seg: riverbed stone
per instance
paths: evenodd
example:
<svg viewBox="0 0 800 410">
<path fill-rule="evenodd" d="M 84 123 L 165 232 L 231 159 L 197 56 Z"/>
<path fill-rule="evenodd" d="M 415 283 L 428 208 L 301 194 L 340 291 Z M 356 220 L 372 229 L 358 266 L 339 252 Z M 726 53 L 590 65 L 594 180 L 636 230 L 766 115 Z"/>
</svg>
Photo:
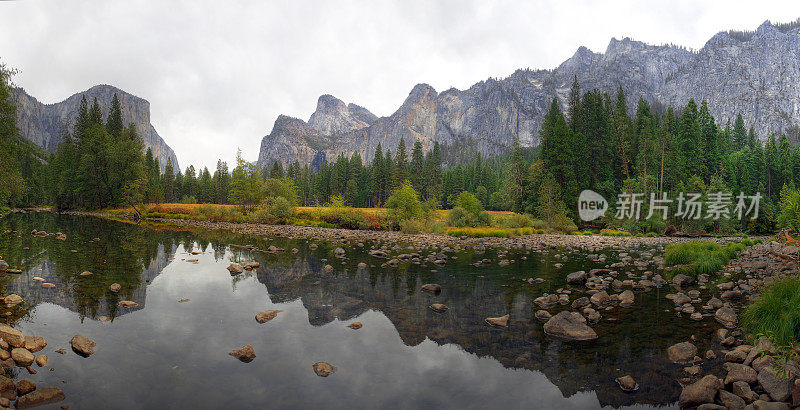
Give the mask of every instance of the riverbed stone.
<svg viewBox="0 0 800 410">
<path fill-rule="evenodd" d="M 62 390 L 56 387 L 51 387 L 42 387 L 19 398 L 16 403 L 16 408 L 20 409 L 34 407 L 46 404 L 59 402 L 64 400 L 66 397 Z"/>
<path fill-rule="evenodd" d="M 253 349 L 252 344 L 248 344 L 241 347 L 242 348 L 235 349 L 228 354 L 238 359 L 243 362 L 248 363 L 254 360 L 256 356 Z"/>
<path fill-rule="evenodd" d="M 262 324 L 273 319 L 277 316 L 278 313 L 282 312 L 282 310 L 265 310 L 267 311 L 263 311 L 256 314 L 255 319 L 258 323 Z"/>
<path fill-rule="evenodd" d="M 323 377 L 327 377 L 337 371 L 337 368 L 329 363 L 322 361 L 313 364 L 312 367 L 314 371 L 318 376 Z"/>
<path fill-rule="evenodd" d="M 775 370 L 770 365 L 761 369 L 758 373 L 757 380 L 766 393 L 775 401 L 784 401 L 788 399 L 792 392 L 793 384 L 791 378 L 785 378 L 779 377 Z"/>
<path fill-rule="evenodd" d="M 24 348 L 14 348 L 11 352 L 11 358 L 19 365 L 24 366 L 28 366 L 32 364 L 35 360 L 35 356 L 31 352 Z"/>
<path fill-rule="evenodd" d="M 36 364 L 41 367 L 46 366 L 46 365 L 48 361 L 48 356 L 44 354 L 40 354 L 42 355 L 37 356 L 35 362 L 36 360 Z"/>
<path fill-rule="evenodd" d="M 19 395 L 22 396 L 27 394 L 35 390 L 36 390 L 36 383 L 28 379 L 24 379 L 19 381 L 16 385 Z"/>
<path fill-rule="evenodd" d="M 608 304 L 610 301 L 610 296 L 608 295 L 606 291 L 599 291 L 591 296 L 590 299 L 591 303 L 592 303 L 598 306 L 602 306 Z"/>
<path fill-rule="evenodd" d="M 579 271 L 568 274 L 566 277 L 566 282 L 571 285 L 583 285 L 587 279 L 587 275 L 585 271 Z"/>
<path fill-rule="evenodd" d="M 719 402 L 724 405 L 726 409 L 733 410 L 742 410 L 745 408 L 746 404 L 744 400 L 736 395 L 723 389 L 719 390 Z"/>
<path fill-rule="evenodd" d="M 562 311 L 555 315 L 544 324 L 544 330 L 548 335 L 559 338 L 571 340 L 592 340 L 598 337 L 597 333 L 590 327 L 586 323 L 586 319 L 580 314 L 576 312 Z"/>
<path fill-rule="evenodd" d="M 23 298 L 20 296 L 16 294 L 11 294 L 6 296 L 3 300 L 7 308 L 15 307 L 23 302 Z"/>
<path fill-rule="evenodd" d="M 21 332 L 11 327 L 4 324 L 0 324 L 0 336 L 9 346 L 16 347 L 21 347 L 25 345 L 25 340 Z"/>
<path fill-rule="evenodd" d="M 720 323 L 725 326 L 729 328 L 735 327 L 737 322 L 737 315 L 734 310 L 728 307 L 720 307 L 715 313 L 715 319 Z"/>
<path fill-rule="evenodd" d="M 725 355 L 725 362 L 743 363 L 748 355 L 743 351 L 741 350 L 730 350 L 732 351 L 728 351 Z"/>
<path fill-rule="evenodd" d="M 753 383 L 757 381 L 757 372 L 751 367 L 736 363 L 724 363 L 723 368 L 728 372 L 724 380 L 724 384 L 728 385 L 737 381 L 743 381 L 747 383 Z"/>
<path fill-rule="evenodd" d="M 750 386 L 747 382 L 743 381 L 737 381 L 732 384 L 731 391 L 738 396 L 743 399 L 746 403 L 750 403 L 758 399 L 758 394 L 752 391 Z"/>
<path fill-rule="evenodd" d="M 754 402 L 753 401 L 752 406 L 753 410 L 789 410 L 789 407 L 787 403 L 777 402 L 771 402 L 763 400 L 758 400 Z"/>
<path fill-rule="evenodd" d="M 534 315 L 537 319 L 541 321 L 545 321 L 549 320 L 552 316 L 548 311 L 544 310 L 537 310 Z"/>
<path fill-rule="evenodd" d="M 625 307 L 630 306 L 634 303 L 635 299 L 635 294 L 630 290 L 626 290 L 622 292 L 619 295 L 620 306 L 621 306 Z"/>
<path fill-rule="evenodd" d="M 25 336 L 24 339 L 25 340 L 24 347 L 32 352 L 37 352 L 41 350 L 47 346 L 45 339 L 39 336 Z"/>
<path fill-rule="evenodd" d="M 677 286 L 679 287 L 683 287 L 691 285 L 695 283 L 695 279 L 691 277 L 684 274 L 678 274 L 673 277 L 672 283 Z"/>
<path fill-rule="evenodd" d="M 96 343 L 85 336 L 80 334 L 76 334 L 70 341 L 70 345 L 75 352 L 83 356 L 87 357 L 94 353 L 96 347 Z"/>
<path fill-rule="evenodd" d="M 583 296 L 573 301 L 572 306 L 573 309 L 579 310 L 585 307 L 590 305 L 590 301 L 588 297 Z"/>
<path fill-rule="evenodd" d="M 626 375 L 619 378 L 615 379 L 616 382 L 620 387 L 623 391 L 630 392 L 634 391 L 638 389 L 638 385 L 634 379 L 630 375 Z"/>
<path fill-rule="evenodd" d="M 499 327 L 508 327 L 508 324 L 510 316 L 511 315 L 507 314 L 506 315 L 499 317 L 490 317 L 485 319 L 486 323 L 492 326 Z"/>
<path fill-rule="evenodd" d="M 713 403 L 718 391 L 723 387 L 719 379 L 713 375 L 707 375 L 696 382 L 692 384 L 685 386 L 682 391 L 679 398 L 679 406 L 682 408 L 697 406 L 707 403 Z"/>
<path fill-rule="evenodd" d="M 698 350 L 696 346 L 690 342 L 682 342 L 670 346 L 667 350 L 667 354 L 670 361 L 677 363 L 688 363 L 692 362 Z"/>
</svg>

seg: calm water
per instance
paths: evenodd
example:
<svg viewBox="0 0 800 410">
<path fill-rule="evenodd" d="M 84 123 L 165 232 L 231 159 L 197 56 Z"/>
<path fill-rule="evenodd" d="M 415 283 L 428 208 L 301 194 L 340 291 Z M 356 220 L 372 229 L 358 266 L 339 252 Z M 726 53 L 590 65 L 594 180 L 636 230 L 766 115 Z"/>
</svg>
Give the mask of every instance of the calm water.
<svg viewBox="0 0 800 410">
<path fill-rule="evenodd" d="M 19 374 L 41 385 L 61 386 L 71 408 L 488 408 L 574 408 L 675 406 L 683 367 L 666 362 L 666 347 L 695 335 L 701 352 L 713 347 L 709 335 L 718 327 L 709 317 L 698 323 L 677 316 L 664 294 L 673 290 L 668 287 L 638 295 L 633 307 L 601 311 L 603 319 L 593 327 L 601 337 L 593 342 L 560 342 L 547 337 L 533 314 L 538 309 L 532 299 L 562 287 L 567 273 L 611 264 L 618 250 L 607 249 L 607 263 L 592 262 L 587 255 L 562 249 L 546 253 L 510 253 L 506 258 L 518 261 L 500 268 L 494 251 L 478 255 L 466 250 L 445 266 L 402 264 L 397 268 L 379 268 L 383 260 L 367 256 L 367 247 L 316 242 L 320 248 L 311 251 L 310 241 L 245 237 L 216 232 L 149 228 L 85 217 L 27 214 L 0 218 L 0 256 L 24 273 L 2 277 L 2 284 L 25 299 L 5 321 L 26 333 L 45 337 L 50 363 L 35 375 Z M 68 341 L 77 332 L 97 341 L 97 353 L 85 359 L 70 351 Z M 260 269 L 232 277 L 225 268 L 233 261 L 259 261 Z M 258 358 L 242 364 L 227 353 L 250 342 Z M 630 373 L 642 387 L 635 393 L 623 393 L 613 378 Z M 485 317 L 511 314 L 510 329 L 498 331 L 482 323 Z M 311 364 L 325 360 L 339 369 L 327 379 L 315 375 Z M 283 309 L 275 320 L 259 325 L 253 315 L 267 309 Z M 277 246 L 287 250 L 273 255 L 229 245 Z M 444 291 L 437 297 L 418 291 L 422 283 L 440 283 Z M 33 237 L 32 229 L 66 233 L 67 239 Z M 337 245 L 348 249 L 345 264 L 332 256 Z M 439 315 L 426 307 L 435 301 L 451 308 Z M 133 300 L 140 305 L 133 309 L 117 308 L 118 300 Z M 478 268 L 470 264 L 486 257 L 496 263 Z M 33 279 L 36 275 L 57 286 L 49 290 Z M 118 295 L 107 289 L 115 281 L 123 286 Z M 365 324 L 359 331 L 345 327 L 355 320 Z M 544 277 L 545 283 L 529 284 L 522 279 Z M 327 262 L 337 269 L 330 275 L 321 270 Z M 361 272 L 355 267 L 360 261 L 372 266 Z M 712 371 L 719 363 L 705 363 L 704 371 Z M 53 351 L 63 347 L 69 351 L 63 356 Z M 87 269 L 95 276 L 78 276 Z M 550 313 L 567 307 L 558 305 Z M 573 291 L 572 300 L 582 295 Z"/>
</svg>

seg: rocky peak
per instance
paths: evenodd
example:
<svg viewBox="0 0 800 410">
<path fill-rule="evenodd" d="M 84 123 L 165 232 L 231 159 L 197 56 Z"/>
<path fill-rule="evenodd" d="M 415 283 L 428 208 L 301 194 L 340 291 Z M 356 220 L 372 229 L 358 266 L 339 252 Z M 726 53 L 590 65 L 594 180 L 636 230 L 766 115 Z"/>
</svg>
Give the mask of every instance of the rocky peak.
<svg viewBox="0 0 800 410">
<path fill-rule="evenodd" d="M 353 104 L 347 105 L 342 101 L 331 95 L 326 94 L 319 97 L 316 110 L 311 116 L 309 120 L 308 125 L 323 134 L 329 135 L 336 134 L 342 134 L 369 126 L 376 117 L 364 108 Z M 355 111 L 350 111 L 352 106 Z"/>
</svg>

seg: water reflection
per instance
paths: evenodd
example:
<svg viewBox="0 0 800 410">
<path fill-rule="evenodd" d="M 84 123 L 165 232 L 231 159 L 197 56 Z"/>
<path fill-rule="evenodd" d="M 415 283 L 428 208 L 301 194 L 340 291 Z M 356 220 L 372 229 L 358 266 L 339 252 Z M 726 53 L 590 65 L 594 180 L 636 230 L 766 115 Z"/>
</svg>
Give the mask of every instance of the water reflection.
<svg viewBox="0 0 800 410">
<path fill-rule="evenodd" d="M 601 338 L 593 342 L 567 343 L 549 339 L 533 316 L 536 297 L 564 286 L 563 273 L 600 266 L 580 254 L 568 254 L 567 262 L 550 254 L 508 255 L 518 262 L 505 267 L 469 265 L 476 258 L 498 259 L 492 251 L 476 256 L 467 251 L 443 267 L 403 264 L 398 268 L 379 268 L 381 260 L 368 256 L 364 248 L 350 246 L 344 263 L 332 256 L 335 245 L 323 243 L 313 252 L 306 241 L 244 237 L 217 232 L 195 232 L 155 229 L 95 219 L 45 214 L 0 218 L 0 256 L 25 272 L 2 278 L 9 291 L 23 296 L 25 303 L 13 309 L 9 320 L 27 333 L 45 336 L 55 372 L 40 372 L 34 377 L 46 384 L 65 383 L 68 401 L 80 408 L 101 406 L 174 408 L 263 407 L 363 407 L 420 408 L 428 407 L 593 408 L 601 406 L 668 405 L 677 399 L 682 367 L 667 363 L 663 351 L 671 344 L 696 334 L 701 349 L 715 327 L 691 324 L 668 310 L 656 293 L 638 295 L 634 308 L 603 312 L 604 320 L 595 327 Z M 77 331 L 88 335 L 98 342 L 98 352 L 89 359 L 51 354 Z M 247 343 L 254 345 L 257 359 L 244 365 L 227 356 L 227 351 Z M 225 268 L 230 261 L 260 261 L 261 268 L 231 278 Z M 630 373 L 643 388 L 632 394 L 620 392 L 612 379 Z M 312 374 L 311 363 L 325 359 L 340 370 L 325 380 Z M 489 329 L 482 319 L 510 313 L 512 321 L 508 330 Z M 252 320 L 256 312 L 267 309 L 284 310 L 275 320 L 261 325 Z M 441 283 L 444 291 L 436 297 L 419 291 L 421 283 Z M 228 245 L 251 244 L 265 250 L 270 244 L 286 250 L 272 254 Z M 67 240 L 30 235 L 32 229 L 66 233 Z M 440 315 L 427 307 L 441 302 L 451 309 Z M 138 302 L 136 310 L 117 307 L 120 299 Z M 528 284 L 522 278 L 545 277 L 544 284 Z M 365 328 L 355 331 L 344 326 L 357 319 Z M 57 285 L 43 289 L 34 275 Z M 107 289 L 114 282 L 123 286 L 118 294 Z M 332 274 L 322 272 L 327 262 L 336 268 Z M 356 264 L 363 261 L 372 266 L 359 270 Z M 96 275 L 80 276 L 87 269 Z M 555 261 L 567 265 L 556 270 Z M 112 323 L 95 320 L 106 316 Z"/>
</svg>

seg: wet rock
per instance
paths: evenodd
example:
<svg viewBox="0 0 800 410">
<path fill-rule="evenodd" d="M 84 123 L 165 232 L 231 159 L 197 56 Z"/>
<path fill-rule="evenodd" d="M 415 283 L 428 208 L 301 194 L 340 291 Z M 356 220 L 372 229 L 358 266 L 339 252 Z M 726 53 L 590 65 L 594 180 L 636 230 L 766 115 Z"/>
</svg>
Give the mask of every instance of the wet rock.
<svg viewBox="0 0 800 410">
<path fill-rule="evenodd" d="M 712 297 L 706 304 L 714 309 L 718 309 L 722 307 L 723 306 L 723 302 L 719 299 L 715 297 Z"/>
<path fill-rule="evenodd" d="M 41 350 L 47 346 L 45 339 L 39 336 L 24 336 L 24 347 L 28 350 L 32 352 L 37 352 Z"/>
<path fill-rule="evenodd" d="M 83 356 L 87 357 L 94 353 L 96 347 L 96 343 L 85 336 L 76 333 L 70 341 L 70 345 L 74 351 Z"/>
<path fill-rule="evenodd" d="M 251 344 L 247 344 L 242 347 L 229 352 L 229 356 L 230 355 L 238 359 L 243 362 L 248 363 L 255 359 L 256 356 L 254 352 L 253 348 Z"/>
<path fill-rule="evenodd" d="M 232 263 L 227 268 L 231 275 L 232 276 L 243 273 L 243 268 L 241 265 Z"/>
<path fill-rule="evenodd" d="M 273 319 L 277 316 L 278 313 L 282 312 L 282 310 L 265 310 L 267 311 L 258 312 L 260 313 L 256 314 L 255 319 L 257 322 L 262 324 Z"/>
<path fill-rule="evenodd" d="M 485 319 L 486 323 L 492 326 L 499 327 L 508 327 L 508 323 L 509 321 L 510 315 L 506 314 L 506 315 L 499 317 L 490 317 Z"/>
<path fill-rule="evenodd" d="M 696 346 L 689 342 L 683 342 L 670 346 L 667 350 L 667 354 L 670 361 L 677 363 L 691 363 L 696 355 L 698 350 Z"/>
<path fill-rule="evenodd" d="M 559 295 L 553 294 L 547 294 L 534 299 L 534 303 L 541 307 L 548 307 L 555 304 L 559 302 Z"/>
<path fill-rule="evenodd" d="M 20 296 L 15 294 L 11 294 L 7 296 L 3 299 L 3 300 L 7 308 L 15 307 L 23 302 L 23 298 Z"/>
<path fill-rule="evenodd" d="M 590 305 L 591 302 L 590 302 L 589 298 L 584 296 L 577 299 L 572 303 L 572 308 L 578 310 Z"/>
<path fill-rule="evenodd" d="M 6 350 L 0 350 L 0 360 L 6 360 L 10 358 L 11 357 L 10 353 Z"/>
<path fill-rule="evenodd" d="M 707 375 L 696 382 L 692 384 L 685 386 L 679 397 L 679 406 L 682 408 L 697 406 L 708 403 L 713 403 L 718 391 L 723 387 L 719 379 L 715 376 L 711 375 Z"/>
<path fill-rule="evenodd" d="M 630 306 L 634 303 L 635 299 L 635 296 L 632 290 L 626 290 L 619 294 L 619 297 L 620 305 L 625 307 Z"/>
<path fill-rule="evenodd" d="M 748 355 L 743 351 L 741 350 L 734 350 L 727 352 L 725 355 L 725 362 L 743 363 Z"/>
<path fill-rule="evenodd" d="M 739 397 L 743 399 L 746 403 L 750 403 L 758 399 L 758 394 L 752 391 L 750 386 L 747 382 L 743 381 L 738 381 L 733 383 L 732 388 L 732 392 Z"/>
<path fill-rule="evenodd" d="M 441 293 L 442 289 L 441 285 L 435 284 L 425 284 L 421 286 L 421 290 L 430 293 L 437 294 Z"/>
<path fill-rule="evenodd" d="M 16 384 L 16 386 L 20 396 L 26 395 L 27 394 L 35 390 L 36 390 L 36 384 L 32 381 L 27 379 L 23 379 Z"/>
<path fill-rule="evenodd" d="M 127 300 L 123 300 L 118 302 L 118 306 L 124 308 L 135 308 L 139 306 L 137 302 Z"/>
<path fill-rule="evenodd" d="M 751 367 L 736 363 L 724 363 L 723 368 L 728 372 L 723 383 L 726 385 L 739 381 L 743 381 L 747 383 L 753 383 L 757 381 L 757 372 Z"/>
<path fill-rule="evenodd" d="M 327 377 L 332 374 L 336 372 L 337 368 L 334 366 L 326 362 L 321 361 L 313 364 L 312 366 L 314 371 L 318 376 L 323 377 Z"/>
<path fill-rule="evenodd" d="M 673 277 L 672 282 L 675 285 L 679 287 L 683 287 L 691 285 L 695 283 L 695 279 L 691 277 L 684 274 L 678 274 Z"/>
<path fill-rule="evenodd" d="M 701 405 L 696 408 L 698 410 L 726 410 L 725 406 L 710 403 L 706 403 Z"/>
<path fill-rule="evenodd" d="M 737 322 L 737 315 L 733 309 L 726 307 L 720 307 L 715 313 L 715 319 L 720 323 L 729 328 L 735 327 Z"/>
<path fill-rule="evenodd" d="M 28 366 L 32 364 L 35 360 L 35 356 L 31 352 L 24 348 L 15 348 L 11 350 L 11 358 L 19 365 L 24 366 Z"/>
<path fill-rule="evenodd" d="M 792 392 L 793 385 L 791 379 L 779 377 L 775 370 L 770 365 L 760 370 L 757 377 L 758 382 L 767 394 L 775 401 L 784 401 L 788 399 Z"/>
<path fill-rule="evenodd" d="M 719 296 L 723 299 L 730 300 L 738 300 L 742 299 L 742 292 L 738 290 L 731 290 L 729 291 L 725 291 Z"/>
<path fill-rule="evenodd" d="M 5 341 L 12 347 L 20 347 L 24 346 L 25 340 L 21 332 L 11 327 L 4 324 L 0 324 L 0 337 Z"/>
<path fill-rule="evenodd" d="M 363 327 L 363 326 L 362 322 L 354 322 L 350 324 L 347 327 L 351 329 L 357 330 Z"/>
<path fill-rule="evenodd" d="M 537 310 L 534 316 L 539 320 L 544 322 L 545 321 L 549 320 L 552 316 L 548 311 L 544 310 Z"/>
<path fill-rule="evenodd" d="M 439 313 L 443 313 L 447 311 L 449 308 L 445 305 L 437 303 L 433 304 L 428 307 L 435 312 Z"/>
<path fill-rule="evenodd" d="M 44 355 L 46 354 L 42 354 L 37 357 L 36 358 L 36 364 L 41 367 L 46 366 L 46 365 L 48 361 L 48 356 Z"/>
<path fill-rule="evenodd" d="M 114 283 L 110 285 L 109 288 L 112 292 L 119 292 L 120 288 L 121 290 L 121 285 L 117 283 Z"/>
<path fill-rule="evenodd" d="M 598 337 L 597 333 L 590 327 L 586 324 L 586 320 L 581 314 L 574 312 L 562 311 L 555 315 L 544 324 L 544 331 L 549 335 L 558 338 L 573 340 L 592 340 Z"/>
<path fill-rule="evenodd" d="M 585 271 L 580 271 L 571 273 L 566 276 L 566 282 L 571 285 L 583 285 L 587 279 L 587 275 Z"/>
<path fill-rule="evenodd" d="M 719 402 L 724 405 L 726 409 L 733 410 L 742 410 L 745 408 L 746 404 L 744 400 L 736 395 L 723 389 L 724 390 L 719 390 Z"/>
<path fill-rule="evenodd" d="M 56 387 L 43 387 L 19 398 L 16 403 L 16 408 L 20 409 L 33 407 L 51 403 L 59 402 L 64 400 L 65 396 L 62 390 Z"/>
<path fill-rule="evenodd" d="M 12 379 L 5 376 L 0 375 L 0 395 L 7 400 L 12 400 L 16 398 L 16 387 Z"/>
<path fill-rule="evenodd" d="M 590 322 L 594 323 L 598 322 L 601 318 L 601 316 L 599 312 L 592 308 L 588 307 L 584 308 L 582 312 L 585 318 Z"/>
<path fill-rule="evenodd" d="M 590 298 L 591 303 L 592 303 L 598 306 L 602 306 L 607 304 L 610 302 L 610 298 L 606 291 L 601 291 L 592 295 Z"/>
<path fill-rule="evenodd" d="M 629 392 L 637 390 L 639 386 L 635 381 L 630 375 L 628 375 L 615 379 L 616 382 L 620 387 L 623 391 Z"/>
<path fill-rule="evenodd" d="M 761 337 L 754 347 L 749 352 L 747 357 L 744 362 L 745 365 L 751 365 L 754 360 L 759 357 L 766 352 L 773 352 L 772 343 L 765 337 Z"/>
</svg>

